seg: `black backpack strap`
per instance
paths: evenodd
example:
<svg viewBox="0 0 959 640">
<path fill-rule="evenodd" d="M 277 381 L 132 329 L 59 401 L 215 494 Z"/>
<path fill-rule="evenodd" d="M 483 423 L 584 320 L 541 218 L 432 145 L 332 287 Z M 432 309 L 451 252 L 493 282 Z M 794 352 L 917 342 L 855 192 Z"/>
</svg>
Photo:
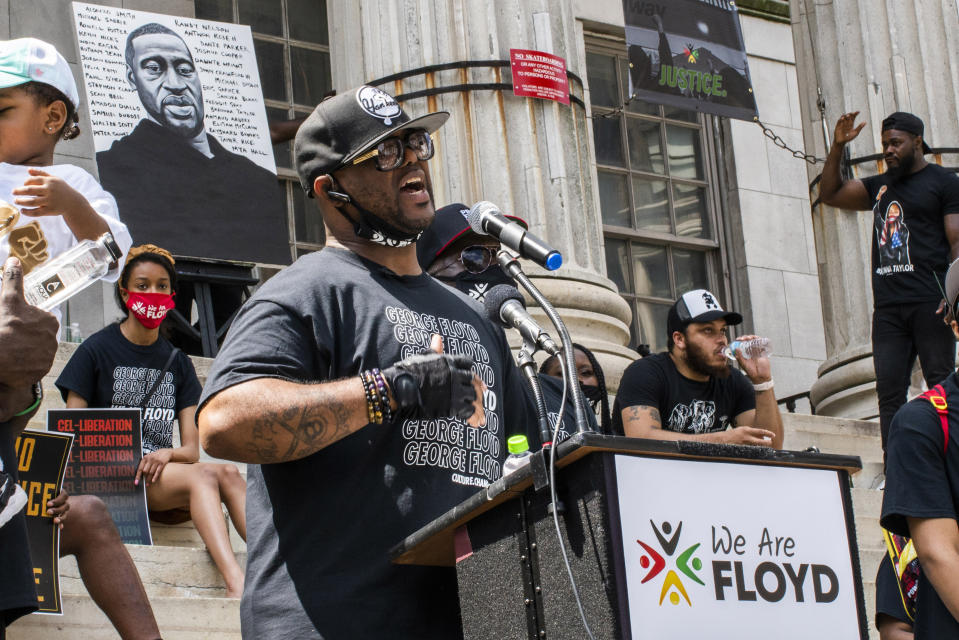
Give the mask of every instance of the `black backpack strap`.
<svg viewBox="0 0 959 640">
<path fill-rule="evenodd" d="M 180 350 L 174 346 L 162 370 L 144 397 L 139 408 L 145 409 L 157 388 L 167 373 Z"/>
</svg>

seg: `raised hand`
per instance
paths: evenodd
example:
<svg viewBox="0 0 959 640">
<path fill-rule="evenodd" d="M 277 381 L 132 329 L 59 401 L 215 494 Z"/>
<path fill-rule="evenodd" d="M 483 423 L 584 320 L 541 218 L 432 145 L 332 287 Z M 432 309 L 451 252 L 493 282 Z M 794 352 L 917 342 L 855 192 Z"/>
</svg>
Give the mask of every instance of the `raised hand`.
<svg viewBox="0 0 959 640">
<path fill-rule="evenodd" d="M 866 123 L 865 122 L 855 125 L 855 119 L 861 112 L 857 111 L 844 114 L 838 119 L 835 128 L 833 142 L 836 144 L 844 145 L 850 142 L 856 138 Z"/>
</svg>

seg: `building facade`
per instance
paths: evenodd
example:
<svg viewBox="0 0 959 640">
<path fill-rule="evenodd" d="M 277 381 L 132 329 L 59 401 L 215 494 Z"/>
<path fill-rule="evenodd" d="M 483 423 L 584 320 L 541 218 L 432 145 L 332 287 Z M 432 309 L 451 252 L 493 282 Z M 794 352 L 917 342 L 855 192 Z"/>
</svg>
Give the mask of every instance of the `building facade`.
<svg viewBox="0 0 959 640">
<path fill-rule="evenodd" d="M 870 417 L 871 362 L 869 358 L 868 220 L 861 214 L 812 210 L 809 185 L 820 170 L 782 147 L 825 156 L 817 87 L 826 95 L 827 128 L 845 110 L 864 109 L 872 125 L 854 156 L 875 153 L 881 114 L 901 107 L 923 116 L 938 146 L 956 146 L 957 66 L 947 60 L 946 88 L 919 88 L 911 71 L 915 57 L 932 60 L 930 41 L 956 52 L 956 0 L 921 0 L 910 14 L 890 0 L 880 23 L 863 20 L 854 57 L 837 52 L 852 11 L 869 18 L 865 0 L 841 0 L 824 7 L 801 0 L 743 0 L 738 4 L 761 125 L 629 100 L 622 0 L 114 0 L 100 4 L 251 25 L 269 118 L 277 121 L 303 117 L 327 92 L 372 82 L 398 96 L 411 113 L 448 109 L 453 117 L 436 138 L 437 152 L 431 164 L 437 204 L 490 200 L 528 220 L 531 229 L 563 252 L 566 264 L 558 273 L 526 268 L 562 314 L 575 339 L 596 352 L 612 390 L 642 344 L 654 351 L 666 348 L 665 316 L 671 301 L 686 289 L 707 287 L 746 318 L 742 331 L 771 337 L 778 398 L 809 392 L 832 414 Z M 0 38 L 34 36 L 53 42 L 81 76 L 69 0 L 0 0 Z M 510 48 L 543 50 L 565 58 L 570 76 L 571 105 L 514 97 L 508 88 Z M 293 258 L 323 246 L 323 223 L 296 183 L 289 142 L 274 147 Z M 118 316 L 110 290 L 96 287 L 69 303 L 69 317 L 87 335 Z M 73 162 L 96 174 L 91 135 L 58 146 L 58 161 Z M 905 32 L 920 34 L 892 44 L 893 66 L 881 45 Z M 90 113 L 81 106 L 81 129 L 91 132 Z M 852 393 L 854 402 L 836 402 Z"/>
</svg>

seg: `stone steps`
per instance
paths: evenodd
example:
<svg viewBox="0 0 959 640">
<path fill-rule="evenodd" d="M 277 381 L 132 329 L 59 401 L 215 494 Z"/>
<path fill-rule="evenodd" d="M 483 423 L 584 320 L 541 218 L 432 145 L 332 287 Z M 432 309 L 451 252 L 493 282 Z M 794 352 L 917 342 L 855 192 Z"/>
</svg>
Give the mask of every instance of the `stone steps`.
<svg viewBox="0 0 959 640">
<path fill-rule="evenodd" d="M 154 546 L 197 549 L 201 550 L 205 549 L 205 545 L 196 529 L 191 522 L 174 525 L 168 525 L 151 522 L 151 530 Z M 246 552 L 246 543 L 239 535 L 230 522 L 228 529 L 230 536 L 231 545 L 235 552 Z"/>
<path fill-rule="evenodd" d="M 127 545 L 127 549 L 136 565 L 148 596 L 152 600 L 157 597 L 225 597 L 225 584 L 220 574 L 206 550 L 169 546 Z M 61 593 L 73 595 L 86 595 L 86 590 L 80 577 L 75 559 L 71 556 L 61 559 Z M 234 554 L 242 568 L 246 566 L 246 552 L 240 552 Z"/>
<path fill-rule="evenodd" d="M 181 597 L 158 596 L 150 598 L 155 617 L 164 640 L 236 640 L 240 639 L 239 626 L 239 600 L 219 597 Z M 7 639 L 12 640 L 58 640 L 80 638 L 87 640 L 116 640 L 117 634 L 109 620 L 85 593 L 83 594 L 65 594 L 62 599 L 65 616 L 38 615 L 34 614 L 20 619 L 7 629 Z"/>
<path fill-rule="evenodd" d="M 883 493 L 872 488 L 882 472 L 882 454 L 878 422 L 824 417 L 799 414 L 783 414 L 785 437 L 784 449 L 801 450 L 813 445 L 824 453 L 860 456 L 863 469 L 852 477 L 851 493 L 867 620 L 870 640 L 878 640 L 878 633 L 874 626 L 875 600 L 875 579 L 879 564 L 886 552 L 885 545 L 879 524 Z"/>
</svg>

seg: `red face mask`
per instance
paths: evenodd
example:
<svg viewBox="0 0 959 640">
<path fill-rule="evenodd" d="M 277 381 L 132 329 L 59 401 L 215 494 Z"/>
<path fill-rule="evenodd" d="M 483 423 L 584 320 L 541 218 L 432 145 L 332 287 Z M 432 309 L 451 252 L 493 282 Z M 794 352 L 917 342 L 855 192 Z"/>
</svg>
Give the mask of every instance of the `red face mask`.
<svg viewBox="0 0 959 640">
<path fill-rule="evenodd" d="M 127 291 L 128 297 L 126 301 L 126 305 L 136 319 L 145 327 L 149 329 L 155 329 L 161 324 L 168 311 L 176 307 L 172 297 L 176 294 L 154 293 L 143 293 Z"/>
</svg>

